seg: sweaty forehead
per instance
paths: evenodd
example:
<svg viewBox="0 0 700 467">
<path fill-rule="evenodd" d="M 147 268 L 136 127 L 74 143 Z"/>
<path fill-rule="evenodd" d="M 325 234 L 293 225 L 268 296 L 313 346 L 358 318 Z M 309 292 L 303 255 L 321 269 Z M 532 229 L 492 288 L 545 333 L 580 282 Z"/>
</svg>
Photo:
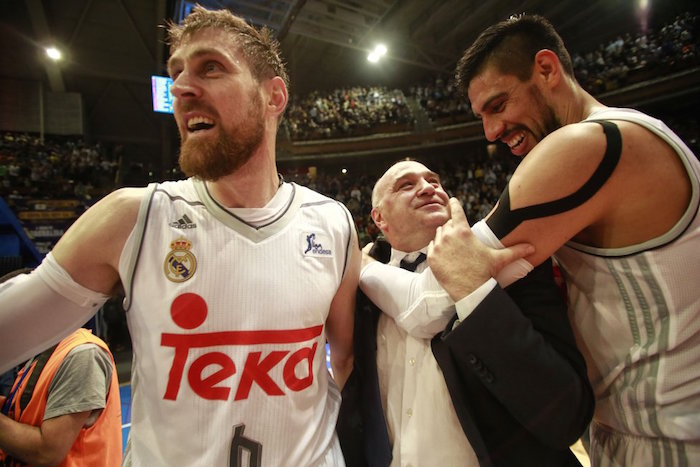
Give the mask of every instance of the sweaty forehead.
<svg viewBox="0 0 700 467">
<path fill-rule="evenodd" d="M 172 51 L 171 56 L 167 63 L 178 62 L 191 56 L 210 54 L 219 54 L 227 56 L 232 59 L 238 59 L 241 53 L 235 37 L 232 33 L 221 29 L 211 28 L 204 29 L 183 35 L 182 39 L 175 50 Z"/>
<path fill-rule="evenodd" d="M 433 176 L 437 177 L 437 174 L 430 170 L 422 164 L 414 161 L 403 161 L 396 164 L 389 169 L 380 180 L 380 194 L 384 194 L 388 190 L 393 187 L 400 181 L 406 178 L 415 177 Z"/>
<path fill-rule="evenodd" d="M 400 162 L 396 164 L 387 172 L 388 180 L 392 181 L 396 181 L 406 177 L 417 176 L 436 176 L 438 175 L 422 164 L 414 161 L 406 161 L 404 162 Z"/>
</svg>

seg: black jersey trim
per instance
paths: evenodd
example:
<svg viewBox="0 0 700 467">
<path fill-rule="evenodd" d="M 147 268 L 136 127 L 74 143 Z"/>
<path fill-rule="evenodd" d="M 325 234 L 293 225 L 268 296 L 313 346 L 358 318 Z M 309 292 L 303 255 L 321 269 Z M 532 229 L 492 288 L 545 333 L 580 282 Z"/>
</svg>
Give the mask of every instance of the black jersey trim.
<svg viewBox="0 0 700 467">
<path fill-rule="evenodd" d="M 136 251 L 132 253 L 131 260 L 127 268 L 127 274 L 128 285 L 124 284 L 124 294 L 123 307 L 125 312 L 129 312 L 132 302 L 131 298 L 133 294 L 136 270 L 138 266 L 141 257 L 141 253 L 144 247 L 146 230 L 148 227 L 148 220 L 153 202 L 154 196 L 157 191 L 161 191 L 157 183 L 152 183 L 146 188 L 151 192 L 144 195 L 140 204 L 135 227 L 137 230 L 138 239 L 136 242 Z"/>
<path fill-rule="evenodd" d="M 601 125 L 605 134 L 607 143 L 604 155 L 599 165 L 589 179 L 575 192 L 560 199 L 521 208 L 511 210 L 508 186 L 504 189 L 496 209 L 486 222 L 497 238 L 502 239 L 516 228 L 523 222 L 531 219 L 540 218 L 565 212 L 580 206 L 591 198 L 598 192 L 611 176 L 620 159 L 622 147 L 622 139 L 619 129 L 615 123 L 603 120 L 589 120 Z"/>
</svg>

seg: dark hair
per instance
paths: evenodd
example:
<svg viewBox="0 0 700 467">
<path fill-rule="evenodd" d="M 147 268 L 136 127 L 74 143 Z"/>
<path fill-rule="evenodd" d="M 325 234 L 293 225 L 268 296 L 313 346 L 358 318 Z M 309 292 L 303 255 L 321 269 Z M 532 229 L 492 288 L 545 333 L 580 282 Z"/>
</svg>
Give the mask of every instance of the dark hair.
<svg viewBox="0 0 700 467">
<path fill-rule="evenodd" d="M 224 9 L 220 10 L 208 10 L 200 5 L 196 5 L 188 16 L 179 24 L 170 21 L 167 25 L 167 42 L 170 47 L 171 54 L 182 44 L 183 40 L 204 29 L 210 28 L 223 30 L 232 33 L 236 38 L 239 46 L 250 67 L 253 77 L 259 81 L 279 76 L 284 80 L 285 84 L 289 89 L 289 80 L 285 65 L 281 57 L 279 43 L 274 37 L 272 31 L 265 27 L 258 29 L 250 25 L 243 19 Z"/>
<path fill-rule="evenodd" d="M 546 49 L 550 50 L 557 55 L 567 74 L 574 78 L 572 62 L 569 54 L 565 47 L 562 39 L 548 20 L 540 15 L 524 15 L 512 16 L 508 19 L 491 26 L 482 32 L 474 42 L 464 53 L 458 63 L 456 73 L 456 81 L 460 90 L 466 95 L 471 80 L 488 65 L 495 65 L 501 73 L 513 75 L 522 81 L 528 80 L 532 73 L 535 55 L 541 50 Z"/>
</svg>

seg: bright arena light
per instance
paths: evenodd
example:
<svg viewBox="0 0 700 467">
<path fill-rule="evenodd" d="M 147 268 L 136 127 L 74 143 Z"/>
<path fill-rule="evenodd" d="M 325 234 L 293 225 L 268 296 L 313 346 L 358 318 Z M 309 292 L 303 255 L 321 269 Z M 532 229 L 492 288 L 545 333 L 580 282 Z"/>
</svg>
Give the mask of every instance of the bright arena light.
<svg viewBox="0 0 700 467">
<path fill-rule="evenodd" d="M 60 60 L 62 58 L 62 54 L 60 50 L 55 47 L 47 47 L 45 50 L 48 57 L 53 60 L 56 61 Z"/>
<path fill-rule="evenodd" d="M 383 56 L 385 56 L 388 51 L 387 47 L 382 44 L 378 44 L 373 51 L 370 52 L 367 57 L 367 60 L 373 63 L 377 63 Z"/>
</svg>

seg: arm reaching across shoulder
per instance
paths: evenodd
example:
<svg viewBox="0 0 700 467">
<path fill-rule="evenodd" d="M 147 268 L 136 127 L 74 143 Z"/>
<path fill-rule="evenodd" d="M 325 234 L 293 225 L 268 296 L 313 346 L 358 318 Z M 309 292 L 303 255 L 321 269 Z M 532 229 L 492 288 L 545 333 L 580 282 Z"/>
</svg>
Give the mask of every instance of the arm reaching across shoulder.
<svg viewBox="0 0 700 467">
<path fill-rule="evenodd" d="M 62 339 L 87 321 L 98 309 L 119 284 L 118 264 L 121 251 L 127 238 L 134 226 L 144 189 L 121 189 L 107 196 L 83 214 L 57 243 L 53 250 L 32 273 L 17 276 L 0 285 L 0 355 L 0 371 L 4 371 L 29 358 Z"/>
<path fill-rule="evenodd" d="M 361 254 L 355 229 L 351 229 L 352 240 L 349 249 L 350 259 L 343 279 L 332 301 L 326 324 L 326 334 L 330 349 L 331 366 L 335 382 L 341 390 L 353 369 L 353 337 L 354 315 L 356 295 L 359 279 L 359 273 L 361 261 Z"/>
<path fill-rule="evenodd" d="M 570 240 L 592 247 L 614 249 L 641 244 L 668 232 L 681 217 L 689 203 L 690 183 L 680 159 L 672 147 L 640 125 L 625 121 L 598 121 L 566 125 L 550 134 L 534 147 L 519 165 L 496 206 L 486 218 L 486 222 L 496 238 L 506 245 L 522 242 L 532 243 L 537 251 L 526 259 L 535 266 L 545 261 Z M 649 212 L 659 212 L 654 222 L 648 222 L 645 215 Z M 651 193 L 663 193 L 663 196 L 646 196 Z"/>
<path fill-rule="evenodd" d="M 461 294 L 458 299 L 463 298 L 484 284 L 493 287 L 488 278 L 495 277 L 503 287 L 527 274 L 532 267 L 523 266 L 523 256 L 533 253 L 529 245 L 521 244 L 505 249 L 493 248 L 482 243 L 471 231 L 459 201 L 453 198 L 449 203 L 453 216 L 458 216 L 460 230 L 457 235 L 467 234 L 470 247 L 474 249 L 467 256 L 456 248 L 448 250 L 446 246 L 441 246 L 439 259 L 431 259 L 431 243 L 428 256 L 431 267 L 420 273 L 415 273 L 367 259 L 368 264 L 363 268 L 360 278 L 360 286 L 364 293 L 385 313 L 392 317 L 401 328 L 415 337 L 430 338 L 442 330 L 454 314 L 454 300 L 440 283 L 453 273 L 446 269 L 464 269 L 470 282 L 462 287 L 463 291 L 469 289 L 468 294 Z M 468 309 L 479 302 L 481 295 L 466 298 L 457 309 Z M 450 262 L 441 268 L 443 278 L 437 279 L 432 270 L 432 264 Z M 452 233 L 453 220 L 448 222 L 442 229 L 449 227 Z M 458 281 L 461 277 L 455 275 L 454 280 Z M 477 258 L 479 262 L 473 262 Z"/>
<path fill-rule="evenodd" d="M 393 266 L 387 265 L 376 261 L 363 268 L 360 277 L 360 288 L 374 304 L 386 314 L 394 319 L 397 325 L 414 337 L 425 338 L 430 338 L 443 329 L 454 313 L 453 302 L 434 277 L 427 269 L 421 273 L 415 273 Z"/>
</svg>

